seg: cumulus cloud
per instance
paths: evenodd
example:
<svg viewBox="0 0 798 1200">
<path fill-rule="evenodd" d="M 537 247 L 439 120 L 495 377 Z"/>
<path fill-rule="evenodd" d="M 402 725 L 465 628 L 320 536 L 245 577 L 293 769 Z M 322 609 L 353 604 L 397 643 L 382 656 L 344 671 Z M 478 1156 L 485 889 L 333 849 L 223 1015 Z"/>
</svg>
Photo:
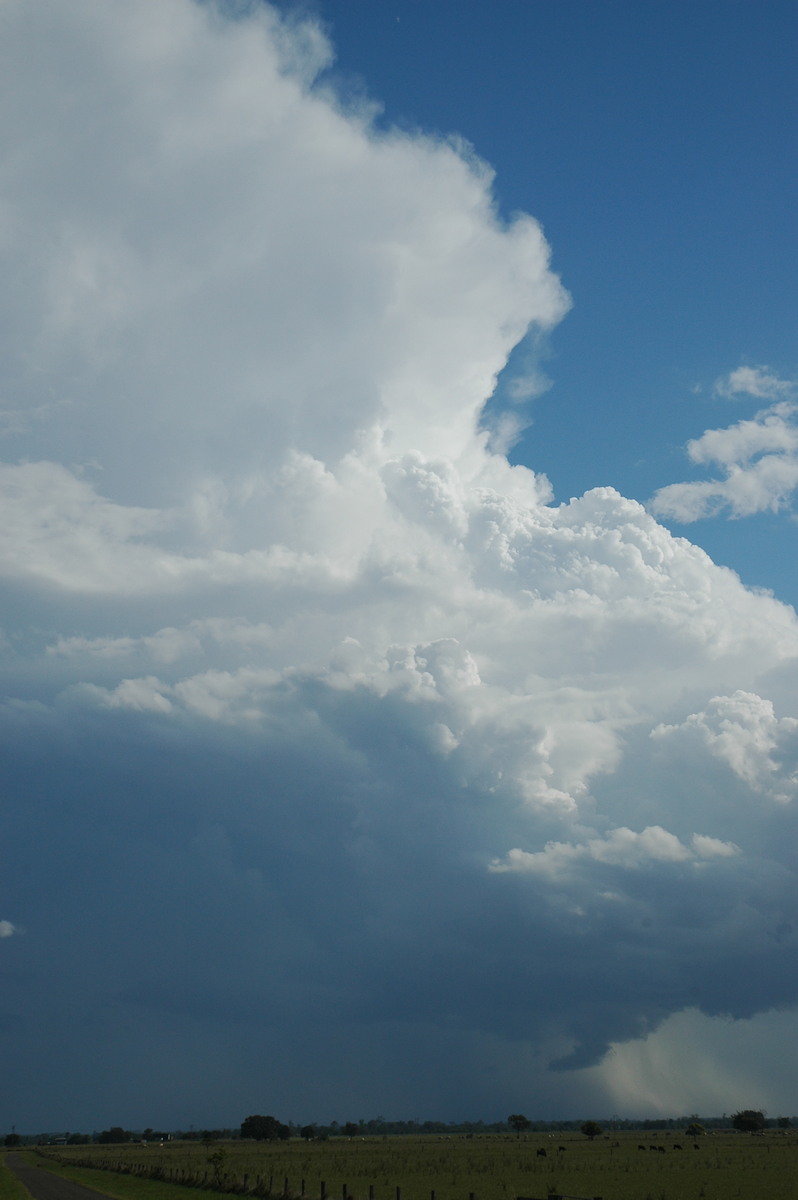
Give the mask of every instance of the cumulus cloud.
<svg viewBox="0 0 798 1200">
<path fill-rule="evenodd" d="M 6 1005 L 15 1018 L 10 1076 L 32 1112 L 43 1089 L 91 1127 L 120 1114 L 122 1078 L 131 1122 L 150 1120 L 156 1062 L 161 1124 L 234 1122 L 259 1105 L 310 1120 L 355 1103 L 359 1110 L 445 1113 L 528 1107 L 532 1065 L 541 1107 L 552 1092 L 580 1111 L 584 1075 L 569 1088 L 545 1067 L 587 1068 L 687 1008 L 742 1017 L 795 1003 L 794 694 L 785 682 L 798 655 L 798 621 L 792 609 L 757 593 L 610 487 L 554 507 L 546 478 L 507 461 L 482 416 L 513 346 L 553 328 L 570 304 L 536 221 L 497 214 L 489 169 L 456 141 L 374 129 L 368 107 L 346 108 L 323 79 L 332 51 L 313 23 L 285 24 L 267 5 L 231 22 L 212 4 L 151 0 L 132 6 L 46 1 L 0 7 L 6 158 L 0 244 L 8 287 L 0 324 L 2 397 L 8 414 L 0 480 L 5 509 L 0 555 L 4 609 L 2 743 L 8 768 L 9 897 L 38 937 L 22 939 Z M 761 418 L 696 452 L 727 466 L 792 456 L 792 410 L 784 397 Z M 75 1066 L 88 1046 L 97 1069 L 75 1114 Z"/>
<path fill-rule="evenodd" d="M 509 851 L 505 862 L 493 862 L 492 869 L 496 871 L 510 870 L 539 873 L 554 879 L 569 875 L 573 870 L 586 863 L 602 863 L 614 866 L 637 868 L 652 863 L 681 863 L 688 861 L 704 860 L 716 856 L 726 857 L 739 852 L 739 848 L 730 843 L 700 835 L 693 835 L 689 846 L 682 843 L 678 837 L 658 826 L 650 826 L 638 833 L 626 828 L 612 829 L 605 837 L 591 839 L 582 845 L 549 842 L 543 851 L 530 853 L 517 849 Z"/>
<path fill-rule="evenodd" d="M 789 505 L 798 482 L 798 426 L 795 421 L 798 408 L 792 401 L 783 400 L 758 412 L 752 419 L 741 421 L 730 427 L 706 431 L 701 437 L 690 441 L 687 446 L 688 457 L 696 464 L 715 464 L 725 472 L 723 479 L 667 485 L 656 492 L 649 505 L 655 514 L 687 523 L 727 511 L 732 517 L 742 517 L 765 511 L 778 511 Z M 761 390 L 751 394 L 767 394 Z M 784 385 L 790 391 L 793 385 Z"/>
<path fill-rule="evenodd" d="M 716 396 L 731 398 L 742 396 L 773 400 L 794 394 L 795 390 L 795 383 L 781 378 L 765 366 L 754 367 L 742 366 L 716 381 L 713 391 Z"/>
<path fill-rule="evenodd" d="M 7 938 L 13 936 L 17 931 L 16 927 L 10 922 L 7 920 L 0 920 L 0 938 Z"/>
<path fill-rule="evenodd" d="M 776 718 L 772 702 L 754 694 L 737 690 L 732 696 L 712 697 L 705 711 L 691 715 L 679 725 L 659 725 L 652 732 L 653 738 L 688 742 L 697 739 L 754 791 L 782 802 L 793 800 L 798 796 L 798 774 L 795 769 L 798 759 L 798 721 L 793 717 Z"/>
</svg>

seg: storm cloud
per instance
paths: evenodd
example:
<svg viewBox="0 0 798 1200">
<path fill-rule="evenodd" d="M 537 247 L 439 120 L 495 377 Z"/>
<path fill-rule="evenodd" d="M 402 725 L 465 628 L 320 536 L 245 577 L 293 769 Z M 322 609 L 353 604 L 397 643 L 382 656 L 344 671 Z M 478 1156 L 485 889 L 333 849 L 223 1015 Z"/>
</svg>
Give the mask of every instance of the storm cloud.
<svg viewBox="0 0 798 1200">
<path fill-rule="evenodd" d="M 0 453 L 5 873 L 0 927 L 11 1120 L 21 1127 L 238 1123 L 251 1110 L 305 1120 L 375 1115 L 502 1116 L 507 1111 L 715 1103 L 717 1087 L 662 1087 L 617 1068 L 624 1044 L 714 1017 L 745 1021 L 796 1005 L 797 615 L 665 529 L 639 504 L 605 487 L 555 507 L 547 478 L 508 461 L 482 414 L 513 346 L 551 331 L 570 307 L 539 224 L 526 215 L 504 220 L 493 203 L 491 170 L 459 141 L 377 129 L 368 103 L 345 103 L 325 80 L 333 51 L 314 23 L 286 23 L 265 5 L 242 19 L 188 0 L 10 2 L 0 7 L 3 173 Z M 784 400 L 766 428 L 788 430 Z"/>
</svg>

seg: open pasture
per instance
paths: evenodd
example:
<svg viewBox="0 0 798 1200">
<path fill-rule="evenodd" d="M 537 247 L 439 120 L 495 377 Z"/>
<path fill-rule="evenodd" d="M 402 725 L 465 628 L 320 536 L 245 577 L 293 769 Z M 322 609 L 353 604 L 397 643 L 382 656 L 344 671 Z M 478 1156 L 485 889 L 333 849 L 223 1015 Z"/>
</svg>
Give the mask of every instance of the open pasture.
<svg viewBox="0 0 798 1200">
<path fill-rule="evenodd" d="M 323 1188 L 330 1200 L 397 1200 L 397 1187 L 403 1200 L 440 1200 L 513 1200 L 520 1196 L 544 1199 L 550 1195 L 623 1200 L 794 1200 L 798 1194 L 798 1135 L 777 1133 L 756 1137 L 743 1134 L 715 1134 L 693 1140 L 676 1131 L 671 1134 L 626 1133 L 592 1142 L 579 1135 L 512 1135 L 340 1138 L 308 1143 L 295 1140 L 286 1143 L 218 1142 L 208 1147 L 197 1143 L 57 1148 L 59 1162 L 128 1169 L 161 1167 L 170 1179 L 194 1179 L 199 1187 L 217 1177 L 224 1189 L 238 1190 L 246 1177 L 248 1189 L 271 1187 L 273 1194 L 294 1196 L 320 1200 Z M 91 1186 L 111 1192 L 110 1176 L 94 1177 Z M 146 1200 L 148 1183 L 141 1178 L 141 1200 Z"/>
</svg>

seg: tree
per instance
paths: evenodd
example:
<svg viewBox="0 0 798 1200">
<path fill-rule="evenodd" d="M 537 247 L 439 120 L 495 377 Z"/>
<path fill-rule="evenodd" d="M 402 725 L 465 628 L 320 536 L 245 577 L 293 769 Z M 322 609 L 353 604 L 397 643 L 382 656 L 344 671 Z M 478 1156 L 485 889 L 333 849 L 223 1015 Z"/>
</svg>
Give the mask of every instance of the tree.
<svg viewBox="0 0 798 1200">
<path fill-rule="evenodd" d="M 703 1125 L 698 1122 L 693 1122 L 687 1126 L 685 1132 L 692 1137 L 697 1137 L 703 1135 L 705 1135 L 706 1131 Z"/>
<path fill-rule="evenodd" d="M 766 1120 L 764 1113 L 758 1110 L 743 1110 L 734 1114 L 732 1118 L 732 1124 L 735 1129 L 746 1132 L 756 1132 L 765 1128 Z"/>
<path fill-rule="evenodd" d="M 347 1122 L 344 1126 L 344 1135 L 350 1138 L 359 1135 L 359 1125 L 353 1122 Z"/>
<path fill-rule="evenodd" d="M 259 1141 L 274 1141 L 280 1139 L 286 1139 L 290 1137 L 290 1130 L 288 1126 L 284 1125 L 272 1116 L 253 1115 L 246 1118 L 242 1123 L 240 1129 L 240 1138 L 252 1138 Z"/>
<path fill-rule="evenodd" d="M 300 1136 L 307 1141 L 314 1139 L 316 1136 L 316 1129 L 314 1125 L 306 1125 L 300 1129 Z"/>
<path fill-rule="evenodd" d="M 206 1158 L 206 1162 L 213 1168 L 215 1181 L 221 1184 L 222 1177 L 227 1155 L 227 1151 L 224 1147 L 220 1147 Z"/>
<path fill-rule="evenodd" d="M 20 1135 L 15 1132 L 5 1135 L 4 1144 L 7 1147 L 13 1147 L 21 1145 L 22 1140 L 21 1135 Z"/>
<path fill-rule="evenodd" d="M 99 1134 L 97 1141 L 101 1143 L 109 1144 L 125 1143 L 131 1141 L 131 1134 L 127 1131 L 117 1126 L 104 1131 Z"/>
<path fill-rule="evenodd" d="M 791 1127 L 791 1122 L 789 1117 L 779 1117 L 777 1120 L 777 1124 L 779 1128 L 783 1129 L 787 1129 Z"/>
<path fill-rule="evenodd" d="M 507 1119 L 508 1123 L 517 1134 L 526 1131 L 530 1128 L 531 1124 L 530 1120 L 523 1114 L 511 1114 Z"/>
<path fill-rule="evenodd" d="M 603 1134 L 603 1129 L 596 1121 L 586 1121 L 581 1126 L 581 1132 L 591 1140 Z"/>
</svg>

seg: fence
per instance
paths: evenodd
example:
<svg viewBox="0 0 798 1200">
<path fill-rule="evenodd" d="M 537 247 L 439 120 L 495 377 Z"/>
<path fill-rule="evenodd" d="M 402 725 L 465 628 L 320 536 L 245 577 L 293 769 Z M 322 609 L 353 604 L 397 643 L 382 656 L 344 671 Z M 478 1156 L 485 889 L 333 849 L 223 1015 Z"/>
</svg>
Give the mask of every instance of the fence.
<svg viewBox="0 0 798 1200">
<path fill-rule="evenodd" d="M 63 1157 L 37 1149 L 37 1154 L 62 1165 L 109 1171 L 208 1191 L 252 1196 L 266 1200 L 311 1200 L 313 1194 L 318 1194 L 318 1200 L 334 1200 L 324 1180 L 320 1181 L 317 1192 L 309 1193 L 306 1188 L 306 1179 L 301 1179 L 298 1189 L 292 1188 L 288 1176 L 275 1183 L 274 1175 L 256 1175 L 252 1181 L 249 1174 L 237 1176 L 226 1173 L 219 1169 L 193 1172 L 184 1168 L 115 1161 L 108 1159 Z M 518 1196 L 514 1200 L 603 1200 L 601 1196 L 588 1198 L 569 1196 L 562 1194 L 550 1194 L 541 1198 Z M 353 1193 L 345 1182 L 341 1186 L 341 1200 L 356 1200 Z M 391 1200 L 402 1200 L 402 1187 L 396 1186 Z M 376 1200 L 374 1184 L 368 1186 L 368 1200 Z M 468 1200 L 478 1200 L 475 1192 L 468 1192 Z M 430 1200 L 436 1200 L 436 1190 L 430 1190 Z"/>
<path fill-rule="evenodd" d="M 320 1181 L 317 1189 L 308 1192 L 305 1179 L 300 1179 L 298 1187 L 292 1187 L 288 1176 L 276 1181 L 273 1175 L 239 1176 L 229 1174 L 220 1169 L 195 1172 L 183 1168 L 152 1164 L 133 1163 L 110 1159 L 64 1157 L 37 1149 L 37 1155 L 65 1166 L 102 1170 L 214 1192 L 245 1195 L 268 1200 L 312 1200 L 315 1195 L 320 1200 L 335 1200 L 325 1181 Z M 342 1183 L 339 1200 L 355 1200 L 354 1194 L 347 1184 Z M 388 1197 L 384 1193 L 381 1200 L 403 1200 L 401 1186 L 396 1186 Z M 549 1195 L 544 1200 L 587 1200 L 582 1198 Z M 375 1185 L 368 1186 L 368 1200 L 377 1200 Z M 466 1200 L 478 1200 L 476 1193 L 470 1191 Z M 436 1191 L 431 1189 L 428 1200 L 436 1200 Z M 533 1198 L 519 1197 L 516 1200 L 533 1200 Z M 600 1196 L 590 1200 L 603 1200 Z"/>
</svg>

